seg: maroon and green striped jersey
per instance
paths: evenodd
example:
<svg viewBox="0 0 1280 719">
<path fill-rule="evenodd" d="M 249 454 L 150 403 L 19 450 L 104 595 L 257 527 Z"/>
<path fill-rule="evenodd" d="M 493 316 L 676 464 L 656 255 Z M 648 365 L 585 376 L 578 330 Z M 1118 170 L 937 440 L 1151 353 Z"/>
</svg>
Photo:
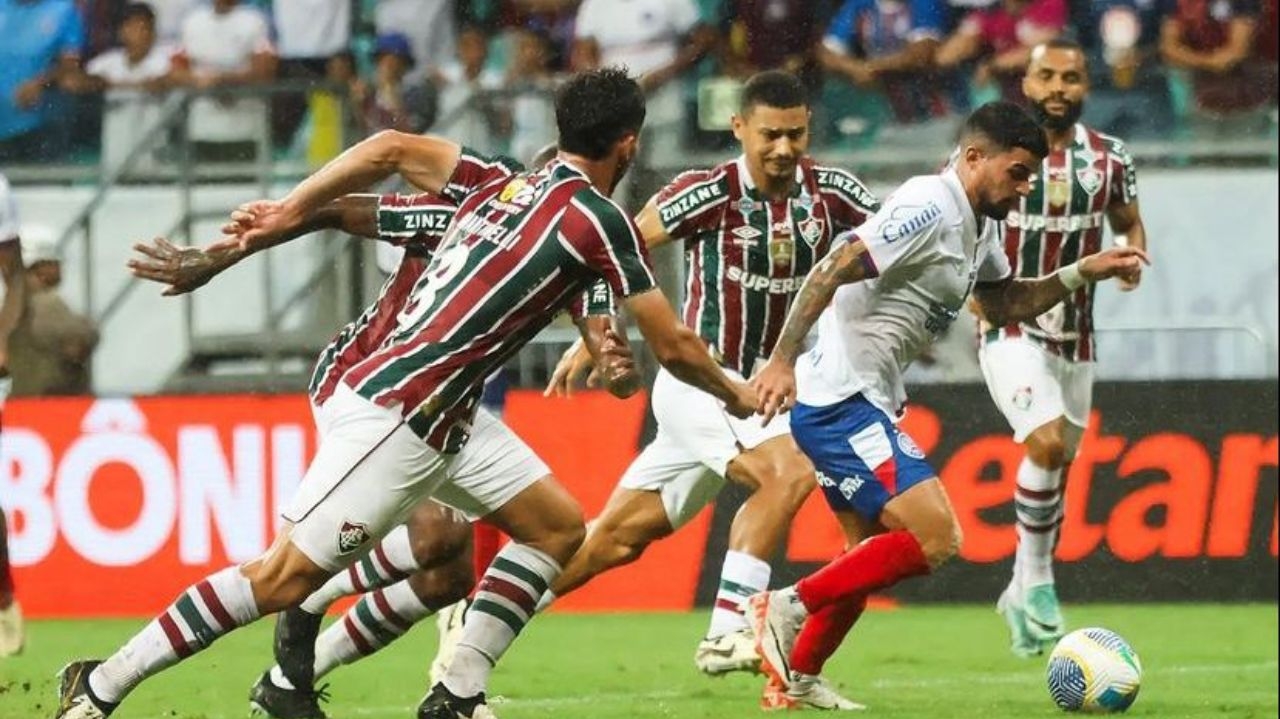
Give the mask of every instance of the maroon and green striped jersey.
<svg viewBox="0 0 1280 719">
<path fill-rule="evenodd" d="M 1136 172 L 1130 155 L 1120 140 L 1077 124 L 1071 144 L 1051 152 L 1033 181 L 1031 193 L 1004 222 L 1005 252 L 1016 277 L 1032 278 L 1049 274 L 1101 249 L 1108 209 L 1137 201 Z M 1093 361 L 1096 353 L 1093 318 L 1094 284 L 1089 282 L 1061 303 L 1033 321 L 997 328 L 983 326 L 986 340 L 1025 336 L 1052 353 L 1074 361 Z"/>
<path fill-rule="evenodd" d="M 462 162 L 447 185 L 445 193 L 460 204 L 443 242 L 416 283 L 388 341 L 344 375 L 343 381 L 376 404 L 401 408 L 410 427 L 432 446 L 446 452 L 457 451 L 468 438 L 470 423 L 484 380 L 597 280 L 603 278 L 616 296 L 627 297 L 656 287 L 644 242 L 632 220 L 616 204 L 593 188 L 587 176 L 571 165 L 557 160 L 532 173 L 517 173 L 496 163 Z"/>
<path fill-rule="evenodd" d="M 750 177 L 744 156 L 707 170 L 682 173 L 655 196 L 656 209 L 668 236 L 685 242 L 686 282 L 682 313 L 686 324 L 697 331 L 724 365 L 748 376 L 759 358 L 767 358 L 779 336 L 793 298 L 814 264 L 829 252 L 834 237 L 861 224 L 879 208 L 879 202 L 852 173 L 802 158 L 797 167 L 795 185 L 789 198 L 774 201 L 763 199 Z"/>
<path fill-rule="evenodd" d="M 392 195 L 381 196 L 378 201 L 377 218 L 378 239 L 403 247 L 404 254 L 394 273 L 387 278 L 374 302 L 355 319 L 342 328 L 320 354 L 309 384 L 309 392 L 313 405 L 320 406 L 330 397 L 344 373 L 380 346 L 394 329 L 396 319 L 416 282 L 439 243 L 456 210 L 455 203 L 432 195 Z"/>
</svg>

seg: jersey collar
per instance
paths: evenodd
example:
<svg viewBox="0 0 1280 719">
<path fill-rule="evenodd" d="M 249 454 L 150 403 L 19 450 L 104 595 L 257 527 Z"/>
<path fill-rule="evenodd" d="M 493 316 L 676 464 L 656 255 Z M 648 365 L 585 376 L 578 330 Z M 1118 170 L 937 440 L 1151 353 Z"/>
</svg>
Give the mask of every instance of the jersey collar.
<svg viewBox="0 0 1280 719">
<path fill-rule="evenodd" d="M 743 194 L 759 200 L 763 200 L 749 172 L 744 152 L 738 156 L 734 161 L 737 165 L 740 184 Z M 795 197 L 801 194 L 804 179 L 803 158 L 796 163 L 795 174 L 795 181 L 791 189 L 790 197 Z"/>
</svg>

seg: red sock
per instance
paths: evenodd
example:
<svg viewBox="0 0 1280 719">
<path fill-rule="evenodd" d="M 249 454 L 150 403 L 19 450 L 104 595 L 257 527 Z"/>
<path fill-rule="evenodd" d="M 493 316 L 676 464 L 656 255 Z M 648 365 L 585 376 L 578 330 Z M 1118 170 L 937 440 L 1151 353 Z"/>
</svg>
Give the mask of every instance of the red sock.
<svg viewBox="0 0 1280 719">
<path fill-rule="evenodd" d="M 505 542 L 502 533 L 491 525 L 482 522 L 473 523 L 473 567 L 477 578 L 482 577 Z"/>
<path fill-rule="evenodd" d="M 790 657 L 792 670 L 809 675 L 819 675 L 825 663 L 840 645 L 844 638 L 861 616 L 866 606 L 866 595 L 828 605 L 807 618 L 798 636 Z"/>
<path fill-rule="evenodd" d="M 854 597 L 863 597 L 893 585 L 903 579 L 928 573 L 929 567 L 918 540 L 908 531 L 896 530 L 869 538 L 796 584 L 797 594 L 810 613 L 815 614 L 826 606 Z"/>
</svg>

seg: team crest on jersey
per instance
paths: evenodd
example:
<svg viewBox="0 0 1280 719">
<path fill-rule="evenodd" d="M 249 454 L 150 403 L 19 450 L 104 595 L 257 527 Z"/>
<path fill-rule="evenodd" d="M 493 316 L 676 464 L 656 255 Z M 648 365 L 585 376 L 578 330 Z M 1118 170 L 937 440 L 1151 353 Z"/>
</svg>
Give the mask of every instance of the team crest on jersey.
<svg viewBox="0 0 1280 719">
<path fill-rule="evenodd" d="M 338 532 L 338 546 L 339 554 L 348 554 L 359 548 L 370 539 L 367 525 L 344 520 Z"/>
<path fill-rule="evenodd" d="M 810 217 L 797 223 L 800 235 L 810 247 L 815 246 L 818 241 L 822 236 L 824 229 L 824 221 L 817 218 Z"/>
<path fill-rule="evenodd" d="M 925 454 L 909 435 L 903 432 L 897 432 L 897 443 L 900 450 L 904 454 L 909 457 L 917 459 L 923 459 Z"/>
<path fill-rule="evenodd" d="M 1091 196 L 1095 195 L 1101 187 L 1103 183 L 1103 175 L 1099 170 L 1091 165 L 1076 170 L 1076 178 L 1082 189 Z"/>
</svg>

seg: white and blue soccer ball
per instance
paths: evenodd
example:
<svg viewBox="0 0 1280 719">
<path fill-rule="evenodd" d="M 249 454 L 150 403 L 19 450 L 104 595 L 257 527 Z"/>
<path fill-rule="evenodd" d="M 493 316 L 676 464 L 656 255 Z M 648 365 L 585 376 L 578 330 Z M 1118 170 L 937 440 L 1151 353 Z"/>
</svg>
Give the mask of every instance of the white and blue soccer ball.
<svg viewBox="0 0 1280 719">
<path fill-rule="evenodd" d="M 1126 641 L 1114 632 L 1101 628 L 1083 628 L 1069 633 L 1056 644 L 1048 661 L 1047 684 L 1053 700 L 1062 710 L 1095 713 L 1112 713 L 1125 711 L 1133 704 L 1139 692 L 1142 670 L 1138 655 Z"/>
</svg>

